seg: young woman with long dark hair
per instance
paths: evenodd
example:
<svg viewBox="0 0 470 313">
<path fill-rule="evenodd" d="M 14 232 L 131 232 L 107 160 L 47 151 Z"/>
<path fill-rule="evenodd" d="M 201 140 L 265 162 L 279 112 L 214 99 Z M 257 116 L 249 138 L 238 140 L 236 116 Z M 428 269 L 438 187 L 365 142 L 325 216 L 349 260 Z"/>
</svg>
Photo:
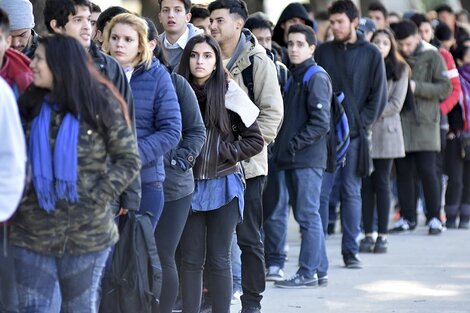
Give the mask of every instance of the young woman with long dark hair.
<svg viewBox="0 0 470 313">
<path fill-rule="evenodd" d="M 183 298 L 183 311 L 187 313 L 199 313 L 202 290 L 202 271 L 205 263 L 209 269 L 208 278 L 212 299 L 212 312 L 229 313 L 232 294 L 232 280 L 230 256 L 231 239 L 236 226 L 243 216 L 244 182 L 240 161 L 247 159 L 261 151 L 264 143 L 256 121 L 259 111 L 246 94 L 233 81 L 229 79 L 222 63 L 220 47 L 212 37 L 205 35 L 198 35 L 189 40 L 183 52 L 178 72 L 189 81 L 196 94 L 207 131 L 207 139 L 193 169 L 195 181 L 195 189 L 192 201 L 192 212 L 186 224 L 181 241 Z"/>
<path fill-rule="evenodd" d="M 155 227 L 162 212 L 164 202 L 163 183 L 165 176 L 163 161 L 163 156 L 179 143 L 181 132 L 181 116 L 176 94 L 169 75 L 165 67 L 153 56 L 153 52 L 148 45 L 148 24 L 141 18 L 131 13 L 123 13 L 114 17 L 105 28 L 104 33 L 103 50 L 116 58 L 124 69 L 130 83 L 134 100 L 138 147 L 142 162 L 141 178 L 142 188 L 142 198 L 140 208 L 140 212 L 151 212 L 151 224 Z"/>
<path fill-rule="evenodd" d="M 374 171 L 371 176 L 363 179 L 362 192 L 362 210 L 363 224 L 366 237 L 360 243 L 359 252 L 368 252 L 383 253 L 387 251 L 388 243 L 387 239 L 390 205 L 391 207 L 390 190 L 390 176 L 393 159 L 405 157 L 404 142 L 400 116 L 400 112 L 403 106 L 407 92 L 409 75 L 408 65 L 398 53 L 396 43 L 392 32 L 387 29 L 380 29 L 373 34 L 371 41 L 380 51 L 384 59 L 385 63 L 388 87 L 388 101 L 381 115 L 372 127 L 372 155 L 374 167 Z M 374 215 L 375 208 L 377 208 L 378 226 L 378 236 L 375 243 L 372 236 Z"/>
<path fill-rule="evenodd" d="M 63 311 L 79 311 L 96 312 L 97 290 L 110 247 L 118 241 L 118 233 L 109 201 L 117 198 L 126 187 L 138 174 L 140 162 L 127 111 L 127 105 L 112 85 L 95 70 L 82 46 L 76 39 L 60 35 L 42 38 L 31 63 L 34 77 L 33 83 L 20 98 L 19 104 L 29 147 L 29 159 L 32 170 L 32 181 L 14 219 L 10 235 L 11 243 L 15 246 L 16 276 L 21 312 L 50 312 L 52 299 L 58 282 L 60 288 Z"/>
</svg>

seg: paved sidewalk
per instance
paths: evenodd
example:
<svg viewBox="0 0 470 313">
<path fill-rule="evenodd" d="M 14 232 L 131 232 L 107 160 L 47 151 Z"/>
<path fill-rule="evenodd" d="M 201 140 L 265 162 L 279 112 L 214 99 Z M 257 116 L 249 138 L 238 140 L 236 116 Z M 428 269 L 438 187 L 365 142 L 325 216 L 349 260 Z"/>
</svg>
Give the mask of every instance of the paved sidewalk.
<svg viewBox="0 0 470 313">
<path fill-rule="evenodd" d="M 327 239 L 327 248 L 330 261 L 329 286 L 325 288 L 287 290 L 273 287 L 272 283 L 268 283 L 263 302 L 263 313 L 306 313 L 319 312 L 360 313 L 368 312 L 381 313 L 421 313 L 470 313 L 470 230 L 449 230 L 438 236 L 428 236 L 425 226 L 420 226 L 413 232 L 389 236 L 389 252 L 385 254 L 361 254 L 360 256 L 364 264 L 364 269 L 344 269 L 340 252 L 341 238 L 340 234 L 331 236 Z M 286 277 L 295 273 L 300 241 L 298 227 L 291 219 L 289 227 L 289 258 L 285 269 Z M 235 313 L 240 310 L 239 305 L 233 305 L 230 312 Z"/>
</svg>

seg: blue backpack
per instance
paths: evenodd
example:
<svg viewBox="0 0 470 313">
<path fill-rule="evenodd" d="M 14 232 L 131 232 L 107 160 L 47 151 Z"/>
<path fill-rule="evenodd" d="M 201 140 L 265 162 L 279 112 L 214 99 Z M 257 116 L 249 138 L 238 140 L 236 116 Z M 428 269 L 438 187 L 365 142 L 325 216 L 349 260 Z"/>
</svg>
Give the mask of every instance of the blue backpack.
<svg viewBox="0 0 470 313">
<path fill-rule="evenodd" d="M 333 94 L 331 101 L 330 114 L 330 131 L 327 138 L 327 151 L 328 156 L 326 172 L 334 172 L 339 167 L 344 166 L 346 159 L 346 154 L 350 143 L 349 126 L 347 117 L 342 103 L 344 99 L 344 93 L 340 92 L 337 92 Z M 303 85 L 307 87 L 309 81 L 314 74 L 321 72 L 326 73 L 326 72 L 321 66 L 316 65 L 309 68 L 305 73 L 303 79 Z M 287 81 L 284 87 L 284 91 L 286 95 L 292 81 L 292 76 Z"/>
</svg>

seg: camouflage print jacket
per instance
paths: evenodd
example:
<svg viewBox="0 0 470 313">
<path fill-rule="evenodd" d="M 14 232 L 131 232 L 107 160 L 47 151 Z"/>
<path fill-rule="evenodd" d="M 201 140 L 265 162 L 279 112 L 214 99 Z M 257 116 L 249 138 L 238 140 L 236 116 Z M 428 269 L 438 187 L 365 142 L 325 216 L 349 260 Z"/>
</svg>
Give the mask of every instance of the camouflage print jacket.
<svg viewBox="0 0 470 313">
<path fill-rule="evenodd" d="M 82 120 L 80 124 L 80 129 L 78 145 L 78 179 L 77 184 L 79 199 L 78 204 L 70 204 L 64 201 L 58 201 L 54 212 L 49 214 L 39 207 L 34 188 L 31 183 L 19 207 L 11 228 L 10 238 L 13 245 L 29 249 L 42 254 L 55 256 L 70 255 L 79 255 L 102 250 L 118 242 L 118 232 L 109 203 L 119 195 L 134 178 L 138 175 L 141 163 L 136 148 L 136 142 L 131 129 L 125 122 L 121 109 L 117 103 L 110 101 L 113 108 L 106 125 L 113 125 L 105 130 L 105 135 L 93 130 Z M 53 111 L 51 118 L 51 146 L 55 138 L 63 116 Z M 28 139 L 32 123 L 25 123 L 25 132 Z M 106 162 L 108 156 L 112 162 Z"/>
</svg>

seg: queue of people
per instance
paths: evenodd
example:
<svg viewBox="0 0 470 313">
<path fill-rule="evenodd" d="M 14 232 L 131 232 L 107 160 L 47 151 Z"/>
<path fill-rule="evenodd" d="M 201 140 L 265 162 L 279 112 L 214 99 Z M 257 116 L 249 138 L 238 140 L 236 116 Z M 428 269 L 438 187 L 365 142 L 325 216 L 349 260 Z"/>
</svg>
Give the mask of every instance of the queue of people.
<svg viewBox="0 0 470 313">
<path fill-rule="evenodd" d="M 1 261 L 0 312 L 99 312 L 103 278 L 112 272 L 114 249 L 129 214 L 148 217 L 161 266 L 161 292 L 153 299 L 161 313 L 229 313 L 232 302 L 241 301 L 242 313 L 259 313 L 267 280 L 279 288 L 310 288 L 328 285 L 327 236 L 334 232 L 336 208 L 340 207 L 342 231 L 341 253 L 346 268 L 364 268 L 358 253 L 387 253 L 390 233 L 413 231 L 418 223 L 418 199 L 422 198 L 429 235 L 439 235 L 447 228 L 470 229 L 470 39 L 468 21 L 457 21 L 457 14 L 445 4 L 428 13 L 390 14 L 381 2 L 371 4 L 364 19 L 352 0 L 335 0 L 326 12 L 312 12 L 302 3 L 289 3 L 275 25 L 263 12 L 249 12 L 243 0 L 213 0 L 208 6 L 192 5 L 190 0 L 158 0 L 158 18 L 165 31 L 159 34 L 153 21 L 117 6 L 102 10 L 88 0 L 47 0 L 43 14 L 48 34 L 36 34 L 32 4 L 27 0 L 5 0 L 0 3 L 0 99 L 0 136 L 7 139 L 0 149 L 0 215 Z M 284 276 L 289 208 L 300 228 L 301 242 L 297 272 Z M 336 161 L 339 141 L 345 142 L 344 157 Z M 390 214 L 394 206 L 399 217 L 390 228 Z M 339 133 L 337 116 L 342 112 L 344 134 Z"/>
</svg>

